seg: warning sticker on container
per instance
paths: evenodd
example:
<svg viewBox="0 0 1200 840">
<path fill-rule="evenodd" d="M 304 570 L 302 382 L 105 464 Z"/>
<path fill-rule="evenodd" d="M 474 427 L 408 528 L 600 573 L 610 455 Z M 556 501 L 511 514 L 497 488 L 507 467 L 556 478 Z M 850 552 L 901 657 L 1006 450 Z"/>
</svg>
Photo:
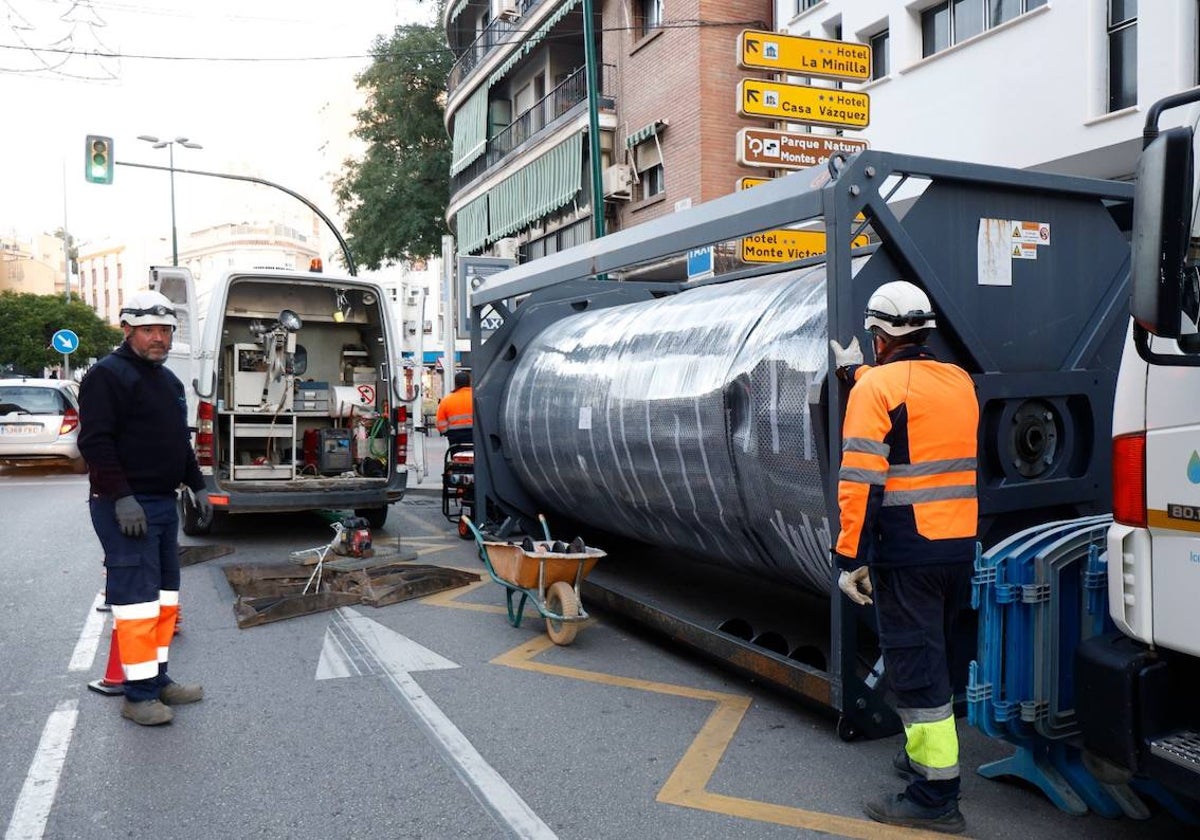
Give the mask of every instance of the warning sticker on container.
<svg viewBox="0 0 1200 840">
<path fill-rule="evenodd" d="M 1011 237 L 1013 241 L 1035 245 L 1050 245 L 1050 224 L 1045 222 L 1013 221 L 1011 225 Z M 1019 257 L 1023 258 L 1037 258 L 1035 257 Z"/>
<path fill-rule="evenodd" d="M 591 406 L 581 406 L 579 411 L 578 430 L 590 430 L 592 426 L 591 419 Z"/>
<path fill-rule="evenodd" d="M 1037 260 L 1037 245 L 1026 242 L 1015 242 L 1012 248 L 1012 259 Z"/>
</svg>

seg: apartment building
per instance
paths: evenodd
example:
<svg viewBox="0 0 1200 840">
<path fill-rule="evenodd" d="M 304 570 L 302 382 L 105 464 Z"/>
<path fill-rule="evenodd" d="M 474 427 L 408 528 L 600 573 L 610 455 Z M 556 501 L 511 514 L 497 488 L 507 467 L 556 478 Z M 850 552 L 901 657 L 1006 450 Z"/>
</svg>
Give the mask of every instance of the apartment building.
<svg viewBox="0 0 1200 840">
<path fill-rule="evenodd" d="M 1141 144 L 1146 111 L 1155 100 L 1198 83 L 1198 2 L 1194 0 L 890 0 L 776 0 L 777 27 L 795 35 L 842 39 L 872 45 L 872 80 L 858 88 L 870 96 L 870 126 L 860 135 L 878 150 L 1106 178 L 1131 178 Z M 1161 126 L 1195 122 L 1196 107 L 1169 112 Z"/>
<path fill-rule="evenodd" d="M 741 30 L 771 28 L 770 0 L 480 0 L 451 0 L 442 17 L 448 43 L 459 57 L 448 79 L 446 121 L 453 143 L 448 221 L 456 234 L 457 252 L 534 259 L 593 239 L 599 214 L 607 234 L 733 191 L 739 177 L 755 174 L 736 162 L 736 93 L 738 79 L 759 74 L 737 69 L 737 40 Z M 597 67 L 594 96 L 598 129 L 596 143 L 589 136 L 590 119 L 583 9 L 591 9 Z M 600 181 L 600 199 L 594 201 L 592 181 Z"/>
</svg>

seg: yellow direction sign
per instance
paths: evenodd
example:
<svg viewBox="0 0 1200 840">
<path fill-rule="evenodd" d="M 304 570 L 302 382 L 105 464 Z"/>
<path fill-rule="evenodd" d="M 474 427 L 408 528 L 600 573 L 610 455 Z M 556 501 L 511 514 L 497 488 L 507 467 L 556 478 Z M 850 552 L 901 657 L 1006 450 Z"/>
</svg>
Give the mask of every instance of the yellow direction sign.
<svg viewBox="0 0 1200 840">
<path fill-rule="evenodd" d="M 870 98 L 865 93 L 752 79 L 739 81 L 737 111 L 739 115 L 763 117 L 794 122 L 845 128 L 860 129 L 869 126 Z"/>
<path fill-rule="evenodd" d="M 742 177 L 738 179 L 736 186 L 737 191 L 746 190 L 775 179 L 768 178 L 750 177 Z"/>
<path fill-rule="evenodd" d="M 767 231 L 743 238 L 741 245 L 741 258 L 744 263 L 777 263 L 790 262 L 826 253 L 826 234 L 822 231 L 779 229 Z M 870 240 L 866 234 L 860 234 L 852 240 L 851 247 L 855 248 L 867 246 Z"/>
<path fill-rule="evenodd" d="M 738 37 L 738 65 L 748 69 L 759 69 L 840 80 L 867 81 L 871 76 L 871 49 L 868 45 L 787 35 L 765 31 L 745 30 Z"/>
</svg>

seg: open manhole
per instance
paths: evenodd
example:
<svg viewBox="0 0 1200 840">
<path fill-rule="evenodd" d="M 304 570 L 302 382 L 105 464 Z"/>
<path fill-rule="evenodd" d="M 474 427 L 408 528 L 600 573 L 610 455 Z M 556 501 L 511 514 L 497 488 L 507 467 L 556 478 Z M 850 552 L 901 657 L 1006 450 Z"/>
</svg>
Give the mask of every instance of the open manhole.
<svg viewBox="0 0 1200 840">
<path fill-rule="evenodd" d="M 236 596 L 235 615 L 238 626 L 244 628 L 355 604 L 383 606 L 467 585 L 481 580 L 478 574 L 431 565 L 406 563 L 394 553 L 387 556 L 366 558 L 342 557 L 321 563 L 320 568 L 293 563 L 228 565 L 222 569 Z M 415 557 L 415 551 L 407 559 Z"/>
</svg>

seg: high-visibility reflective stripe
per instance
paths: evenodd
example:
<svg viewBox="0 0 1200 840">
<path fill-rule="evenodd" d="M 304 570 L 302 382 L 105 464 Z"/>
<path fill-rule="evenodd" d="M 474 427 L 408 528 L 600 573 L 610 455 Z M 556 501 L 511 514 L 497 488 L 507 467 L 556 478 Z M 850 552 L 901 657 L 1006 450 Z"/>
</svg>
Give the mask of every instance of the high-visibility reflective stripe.
<svg viewBox="0 0 1200 840">
<path fill-rule="evenodd" d="M 939 720 L 906 724 L 906 752 L 914 768 L 926 779 L 935 780 L 955 779 L 959 776 L 958 755 L 958 742 L 954 717 L 952 712 Z M 934 710 L 906 710 L 910 712 L 931 712 Z M 905 714 L 901 711 L 902 720 Z"/>
<path fill-rule="evenodd" d="M 906 728 L 912 724 L 938 722 L 953 714 L 953 704 L 949 702 L 936 707 L 926 708 L 898 708 L 897 711 L 902 723 Z"/>
<path fill-rule="evenodd" d="M 847 467 L 843 466 L 839 471 L 839 480 L 861 483 L 865 484 L 884 485 L 887 479 L 887 473 L 884 471 Z"/>
<path fill-rule="evenodd" d="M 911 505 L 928 502 L 956 499 L 974 499 L 977 495 L 975 485 L 964 486 L 939 487 L 919 490 L 885 491 L 882 504 L 887 507 Z"/>
<path fill-rule="evenodd" d="M 947 459 L 908 464 L 895 464 L 890 467 L 890 475 L 899 477 L 920 476 L 928 476 L 946 473 L 963 472 L 970 472 L 974 473 L 977 469 L 977 463 L 975 458 L 960 458 L 956 459 Z"/>
<path fill-rule="evenodd" d="M 112 605 L 112 611 L 115 621 L 157 618 L 159 611 L 159 601 L 124 605 Z"/>
<path fill-rule="evenodd" d="M 139 680 L 152 679 L 158 676 L 159 668 L 159 664 L 157 659 L 147 662 L 128 664 L 123 664 L 125 679 L 130 680 Z"/>
<path fill-rule="evenodd" d="M 159 601 L 162 606 L 177 606 L 179 602 L 179 590 L 160 590 L 159 595 Z"/>
<path fill-rule="evenodd" d="M 157 648 L 157 663 L 164 664 L 168 662 L 169 651 L 169 647 L 165 646 L 161 646 Z"/>
<path fill-rule="evenodd" d="M 856 437 L 852 438 L 846 438 L 843 443 L 843 452 L 861 452 L 878 455 L 882 456 L 886 458 L 890 452 L 890 445 L 883 442 L 861 437 Z"/>
<path fill-rule="evenodd" d="M 472 414 L 468 413 L 466 414 L 460 414 L 450 415 L 445 418 L 450 425 L 455 425 L 464 422 L 470 423 L 472 420 Z"/>
</svg>

